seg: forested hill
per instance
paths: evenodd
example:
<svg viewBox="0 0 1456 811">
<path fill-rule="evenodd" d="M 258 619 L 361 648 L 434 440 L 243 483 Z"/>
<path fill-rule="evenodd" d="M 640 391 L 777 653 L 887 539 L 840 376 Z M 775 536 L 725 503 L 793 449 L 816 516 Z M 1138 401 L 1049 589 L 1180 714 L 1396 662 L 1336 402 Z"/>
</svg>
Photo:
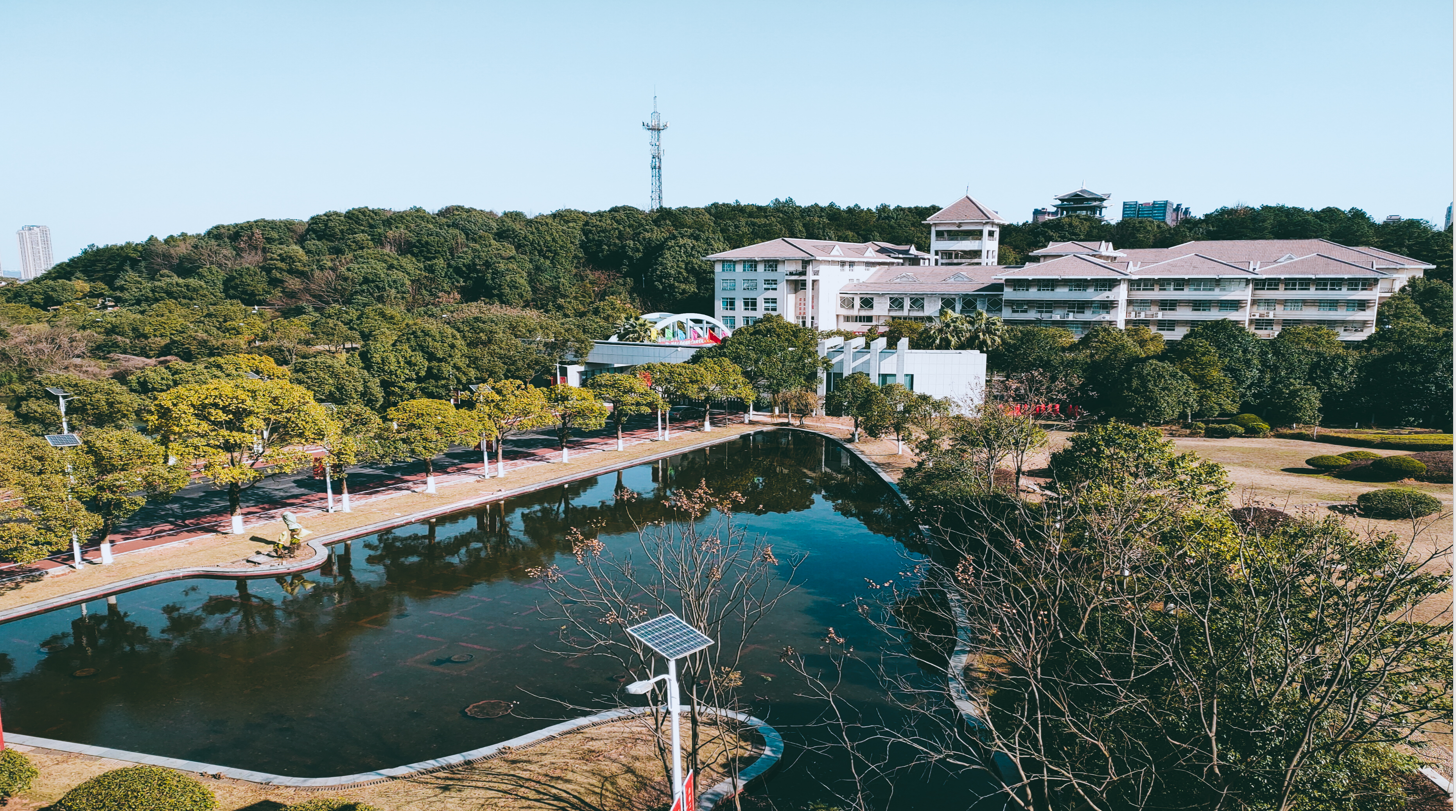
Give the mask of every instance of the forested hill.
<svg viewBox="0 0 1456 811">
<path fill-rule="evenodd" d="M 777 200 L 767 205 L 726 204 L 645 212 L 625 206 L 594 213 L 566 210 L 529 218 L 518 212 L 495 213 L 453 205 L 433 213 L 418 208 L 401 211 L 362 208 L 316 215 L 308 220 L 261 220 L 214 227 L 204 232 L 87 249 L 57 266 L 40 280 L 3 291 L 5 300 L 42 309 L 83 296 L 109 296 L 117 305 L 138 309 L 161 301 L 219 303 L 227 300 L 286 308 L 384 305 L 409 310 L 477 302 L 535 309 L 567 317 L 597 316 L 608 321 L 625 309 L 686 311 L 710 308 L 712 276 L 705 254 L 779 237 L 927 244 L 928 228 L 922 221 L 940 206 L 804 206 Z M 1418 220 L 1378 224 L 1361 210 L 1228 207 L 1170 228 L 1150 220 L 1125 220 L 1113 225 L 1082 217 L 1003 227 L 1001 263 L 1012 265 L 1051 240 L 1105 238 L 1121 248 L 1170 246 L 1193 239 L 1326 238 L 1344 244 L 1373 246 L 1438 264 L 1431 277 L 1451 281 L 1452 236 Z M 85 281 L 85 290 L 62 281 Z"/>
</svg>

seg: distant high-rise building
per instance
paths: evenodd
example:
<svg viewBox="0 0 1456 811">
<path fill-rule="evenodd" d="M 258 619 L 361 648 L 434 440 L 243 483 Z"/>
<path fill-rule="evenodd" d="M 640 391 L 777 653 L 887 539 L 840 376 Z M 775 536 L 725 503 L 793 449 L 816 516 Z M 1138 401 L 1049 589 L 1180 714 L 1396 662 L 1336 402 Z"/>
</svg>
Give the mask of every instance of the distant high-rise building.
<svg viewBox="0 0 1456 811">
<path fill-rule="evenodd" d="M 1453 204 L 1448 203 L 1448 207 L 1446 211 L 1445 218 L 1444 229 L 1449 229 L 1452 227 L 1453 211 Z"/>
<path fill-rule="evenodd" d="M 17 232 L 19 242 L 21 262 L 21 279 L 28 280 L 36 278 L 51 268 L 54 264 L 52 250 L 50 231 L 47 226 L 28 225 L 23 227 Z"/>
<path fill-rule="evenodd" d="M 1172 204 L 1166 200 L 1148 202 L 1128 201 L 1123 202 L 1122 219 L 1147 219 L 1160 220 L 1170 226 L 1176 226 L 1183 220 L 1191 216 L 1191 211 L 1181 204 Z"/>
</svg>

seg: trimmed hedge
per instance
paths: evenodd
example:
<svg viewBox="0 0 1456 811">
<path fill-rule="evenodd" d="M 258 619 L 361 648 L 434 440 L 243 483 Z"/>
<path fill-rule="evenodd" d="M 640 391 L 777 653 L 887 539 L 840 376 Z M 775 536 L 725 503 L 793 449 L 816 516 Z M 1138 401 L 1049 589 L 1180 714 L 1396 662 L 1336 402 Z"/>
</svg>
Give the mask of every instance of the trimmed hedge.
<svg viewBox="0 0 1456 811">
<path fill-rule="evenodd" d="M 1339 456 L 1352 461 L 1373 460 L 1381 458 L 1381 455 L 1370 451 L 1361 450 L 1342 452 Z"/>
<path fill-rule="evenodd" d="M 1396 479 L 1414 478 L 1426 473 L 1426 465 L 1420 461 L 1409 456 L 1389 456 L 1371 461 L 1371 467 L 1377 471 L 1390 477 Z"/>
<path fill-rule="evenodd" d="M 1256 415 L 1249 413 L 1235 415 L 1231 420 L 1232 423 L 1246 429 L 1257 424 L 1263 424 L 1267 427 L 1266 421 L 1262 418 Z"/>
<path fill-rule="evenodd" d="M 1343 468 L 1349 465 L 1351 461 L 1341 456 L 1327 455 L 1318 455 L 1305 460 L 1305 464 L 1310 467 L 1322 470 L 1333 470 Z"/>
<path fill-rule="evenodd" d="M 287 806 L 286 811 L 381 811 L 377 807 L 345 798 L 318 798 L 301 803 Z"/>
<path fill-rule="evenodd" d="M 1262 438 L 1270 435 L 1271 429 L 1269 425 L 1261 422 L 1252 424 L 1244 427 L 1244 435 L 1253 438 Z"/>
<path fill-rule="evenodd" d="M 1204 436 L 1210 438 L 1227 438 L 1238 437 L 1244 435 L 1244 430 L 1241 426 L 1230 424 L 1223 425 L 1210 425 L 1205 429 Z"/>
<path fill-rule="evenodd" d="M 1363 514 L 1371 517 L 1396 519 L 1422 517 L 1441 510 L 1441 501 L 1429 495 L 1409 488 L 1388 488 L 1368 492 L 1360 495 L 1357 499 L 1357 505 Z"/>
<path fill-rule="evenodd" d="M 1279 433 L 1277 438 L 1314 441 L 1361 447 L 1413 451 L 1432 451 L 1453 450 L 1453 434 L 1418 434 L 1402 435 L 1380 434 L 1343 434 L 1331 431 L 1321 431 L 1316 439 L 1305 430 Z"/>
<path fill-rule="evenodd" d="M 152 766 L 136 766 L 106 772 L 70 790 L 53 808 L 57 811 L 216 811 L 218 804 L 212 791 L 193 778 L 174 770 Z"/>
<path fill-rule="evenodd" d="M 25 755 L 13 749 L 0 750 L 0 801 L 4 801 L 30 789 L 39 772 Z"/>
</svg>

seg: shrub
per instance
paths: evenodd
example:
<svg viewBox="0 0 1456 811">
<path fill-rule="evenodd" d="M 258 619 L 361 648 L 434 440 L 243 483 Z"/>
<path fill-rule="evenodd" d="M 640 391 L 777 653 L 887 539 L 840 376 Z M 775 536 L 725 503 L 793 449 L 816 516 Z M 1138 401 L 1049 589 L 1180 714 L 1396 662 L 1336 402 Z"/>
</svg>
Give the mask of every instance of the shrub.
<svg viewBox="0 0 1456 811">
<path fill-rule="evenodd" d="M 1316 439 L 1307 431 L 1284 431 L 1279 434 L 1280 438 L 1325 442 L 1335 444 L 1363 447 L 1413 451 L 1434 451 L 1451 450 L 1453 445 L 1453 436 L 1449 434 L 1418 434 L 1402 435 L 1380 434 L 1345 434 L 1334 431 L 1321 431 Z"/>
<path fill-rule="evenodd" d="M 1257 438 L 1261 438 L 1269 436 L 1271 432 L 1270 426 L 1264 423 L 1256 423 L 1244 427 L 1244 435 L 1250 437 Z"/>
<path fill-rule="evenodd" d="M 1254 425 L 1259 424 L 1265 425 L 1267 431 L 1267 422 L 1262 418 L 1253 414 L 1246 413 L 1234 416 L 1231 420 L 1232 423 L 1246 429 Z"/>
<path fill-rule="evenodd" d="M 1333 470 L 1345 467 L 1350 464 L 1351 461 L 1341 456 L 1327 455 L 1320 455 L 1307 459 L 1305 463 L 1310 467 L 1322 470 Z"/>
<path fill-rule="evenodd" d="M 1231 510 L 1231 517 L 1238 528 L 1242 531 L 1247 533 L 1270 534 L 1293 521 L 1293 517 L 1289 514 L 1276 509 L 1260 507 L 1243 507 Z"/>
<path fill-rule="evenodd" d="M 1373 517 L 1398 519 L 1420 517 L 1434 513 L 1441 509 L 1441 501 L 1429 495 L 1409 488 L 1388 488 L 1368 492 L 1360 495 L 1357 499 L 1357 504 L 1362 514 Z"/>
<path fill-rule="evenodd" d="M 1355 450 L 1341 453 L 1340 456 L 1352 461 L 1372 460 L 1381 458 L 1381 455 L 1370 451 L 1362 450 Z"/>
<path fill-rule="evenodd" d="M 58 811 L 215 811 L 217 804 L 213 792 L 191 777 L 169 769 L 152 766 L 136 766 L 106 772 L 70 790 L 54 807 Z"/>
<path fill-rule="evenodd" d="M 7 749 L 0 753 L 0 801 L 7 800 L 30 788 L 34 779 L 38 776 L 39 772 L 25 755 L 13 749 Z"/>
<path fill-rule="evenodd" d="M 1426 465 L 1427 469 L 1424 474 L 1416 477 L 1423 481 L 1435 483 L 1452 483 L 1452 477 L 1453 455 L 1452 451 L 1430 451 L 1411 454 L 1410 458 L 1417 459 Z"/>
<path fill-rule="evenodd" d="M 1426 472 L 1426 465 L 1420 461 L 1409 456 L 1389 456 L 1371 461 L 1371 468 L 1394 479 L 1402 479 L 1418 477 Z"/>
<path fill-rule="evenodd" d="M 286 811 L 380 811 L 377 807 L 345 798 L 318 798 L 301 803 L 287 806 Z"/>
<path fill-rule="evenodd" d="M 1241 426 L 1230 424 L 1224 425 L 1212 425 L 1207 427 L 1204 433 L 1205 437 L 1214 438 L 1227 438 L 1238 437 L 1244 435 L 1244 430 Z"/>
<path fill-rule="evenodd" d="M 1201 434 L 1206 431 L 1207 425 L 1201 422 L 1194 422 L 1189 425 L 1189 431 L 1196 434 Z"/>
</svg>

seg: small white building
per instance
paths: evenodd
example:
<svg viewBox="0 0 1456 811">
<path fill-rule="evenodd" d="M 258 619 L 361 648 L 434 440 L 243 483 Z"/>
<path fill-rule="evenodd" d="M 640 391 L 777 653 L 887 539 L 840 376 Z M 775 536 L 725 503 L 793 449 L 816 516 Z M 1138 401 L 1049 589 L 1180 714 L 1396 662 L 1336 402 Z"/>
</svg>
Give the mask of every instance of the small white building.
<svg viewBox="0 0 1456 811">
<path fill-rule="evenodd" d="M 997 264 L 1000 227 L 1007 223 L 995 212 L 967 195 L 934 214 L 923 222 L 931 227 L 930 253 L 933 265 L 982 265 L 993 266 Z"/>
<path fill-rule="evenodd" d="M 986 356 L 977 350 L 911 350 L 908 339 L 902 337 L 894 347 L 889 346 L 885 337 L 867 343 L 863 337 L 847 340 L 836 336 L 819 341 L 819 353 L 833 364 L 820 385 L 818 393 L 822 396 L 835 389 L 840 381 L 849 375 L 862 372 L 880 386 L 898 383 L 914 391 L 948 399 L 959 405 L 974 405 L 982 402 L 986 381 Z"/>
</svg>

